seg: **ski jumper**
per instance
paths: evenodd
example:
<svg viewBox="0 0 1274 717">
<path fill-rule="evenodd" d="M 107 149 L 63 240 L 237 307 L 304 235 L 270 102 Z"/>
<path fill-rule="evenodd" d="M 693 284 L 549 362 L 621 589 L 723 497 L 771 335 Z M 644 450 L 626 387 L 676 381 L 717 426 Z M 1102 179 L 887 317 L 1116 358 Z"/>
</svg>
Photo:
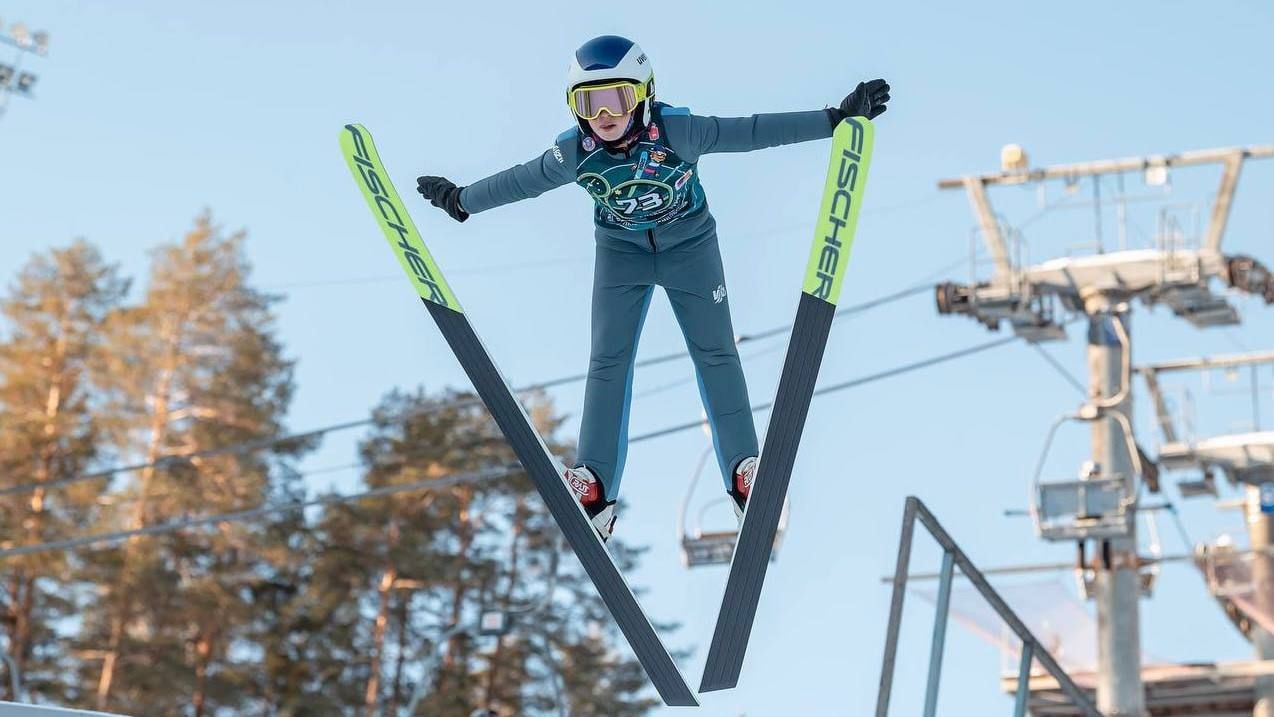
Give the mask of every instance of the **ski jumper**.
<svg viewBox="0 0 1274 717">
<path fill-rule="evenodd" d="M 735 466 L 746 457 L 759 455 L 748 391 L 735 343 L 714 219 L 707 206 L 697 163 L 702 155 L 717 152 L 740 152 L 830 137 L 834 127 L 826 110 L 722 118 L 693 115 L 686 109 L 655 102 L 652 122 L 626 150 L 610 151 L 599 141 L 575 127 L 559 135 L 554 145 L 538 157 L 463 188 L 459 202 L 470 215 L 527 198 L 572 182 L 581 185 L 594 199 L 596 254 L 592 300 L 592 341 L 577 460 L 591 469 L 603 484 L 606 500 L 616 500 L 626 457 L 632 380 L 637 345 L 655 285 L 663 286 L 690 351 L 722 476 L 729 491 Z"/>
</svg>

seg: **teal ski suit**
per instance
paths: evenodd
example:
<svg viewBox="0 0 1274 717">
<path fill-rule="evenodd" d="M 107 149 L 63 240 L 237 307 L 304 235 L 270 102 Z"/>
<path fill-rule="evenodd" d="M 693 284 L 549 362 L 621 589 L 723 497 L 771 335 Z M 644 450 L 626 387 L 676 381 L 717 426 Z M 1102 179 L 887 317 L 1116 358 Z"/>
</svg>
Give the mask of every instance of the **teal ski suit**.
<svg viewBox="0 0 1274 717">
<path fill-rule="evenodd" d="M 637 344 L 655 285 L 664 287 L 693 360 L 718 462 L 728 491 L 732 486 L 734 468 L 745 458 L 758 455 L 758 444 L 745 379 L 735 343 L 715 225 L 700 181 L 698 161 L 702 155 L 717 152 L 740 152 L 830 137 L 835 123 L 826 110 L 722 118 L 692 115 L 688 109 L 654 103 L 651 123 L 627 150 L 611 151 L 593 136 L 574 127 L 558 136 L 554 145 L 537 158 L 464 187 L 459 204 L 472 215 L 571 183 L 580 184 L 594 199 L 596 254 L 592 300 L 592 342 L 577 461 L 591 469 L 603 484 L 606 500 L 616 500 L 626 458 L 632 381 Z"/>
</svg>

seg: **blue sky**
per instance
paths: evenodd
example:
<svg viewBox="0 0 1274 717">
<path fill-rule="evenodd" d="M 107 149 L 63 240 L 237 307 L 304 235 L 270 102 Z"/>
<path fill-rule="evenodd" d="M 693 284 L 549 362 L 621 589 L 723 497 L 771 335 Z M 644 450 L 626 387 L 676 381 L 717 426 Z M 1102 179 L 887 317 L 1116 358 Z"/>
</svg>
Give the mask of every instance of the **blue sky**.
<svg viewBox="0 0 1274 717">
<path fill-rule="evenodd" d="M 51 54 L 28 65 L 41 74 L 36 102 L 14 99 L 0 129 L 0 275 L 8 277 L 31 253 L 84 236 L 140 277 L 150 248 L 181 235 L 205 206 L 228 228 L 245 228 L 259 285 L 285 293 L 280 334 L 300 368 L 291 425 L 297 430 L 359 417 L 392 386 L 466 386 L 463 374 L 399 274 L 336 152 L 338 129 L 349 120 L 368 125 L 399 189 L 409 193 L 417 174 L 442 174 L 463 184 L 539 154 L 571 120 L 562 100 L 566 63 L 573 48 L 592 35 L 617 32 L 638 40 L 653 60 L 661 99 L 719 116 L 834 105 L 857 81 L 882 75 L 894 85 L 892 109 L 880 119 L 872 178 L 842 304 L 857 303 L 913 284 L 968 255 L 973 220 L 962 194 L 935 189 L 938 178 L 996 169 L 1001 144 L 1021 142 L 1036 165 L 1272 141 L 1267 46 L 1274 10 L 1264 3 L 769 3 L 597 4 L 575 3 L 104 3 L 27 0 L 0 4 L 0 17 L 51 31 Z M 1002 515 L 1022 506 L 1046 429 L 1080 398 L 1030 347 L 1016 345 L 818 400 L 812 409 L 792 488 L 792 529 L 770 573 L 739 689 L 704 697 L 705 715 L 858 715 L 873 706 L 889 595 L 877 578 L 891 570 L 904 495 L 919 494 L 981 565 L 1068 560 L 1072 548 L 1035 541 L 1028 521 Z M 515 386 L 585 369 L 592 242 L 587 195 L 569 187 L 456 224 L 432 207 L 414 203 L 415 219 L 493 354 Z M 787 323 L 793 314 L 826 162 L 825 141 L 749 154 L 706 157 L 700 169 L 719 227 L 736 327 L 743 334 Z M 684 622 L 674 642 L 696 649 L 685 671 L 696 683 L 725 576 L 723 568 L 686 573 L 677 561 L 676 511 L 706 438 L 694 430 L 631 448 L 619 531 L 653 547 L 634 582 L 650 588 L 644 604 L 657 618 Z M 994 338 L 970 320 L 938 316 L 927 293 L 837 323 L 827 352 L 822 384 L 844 380 Z M 1145 651 L 1174 660 L 1244 659 L 1250 651 L 1215 608 L 1191 568 L 1166 568 L 1156 595 L 1142 605 Z M 1244 326 L 1200 333 L 1160 310 L 1134 309 L 1135 355 L 1139 361 L 1270 346 L 1274 310 L 1241 299 Z M 997 653 L 962 629 L 951 630 L 942 706 L 953 712 L 1009 711 L 1010 701 L 997 692 Z M 1225 248 L 1274 260 L 1274 162 L 1252 162 L 1244 172 Z M 1051 212 L 1025 231 L 1035 260 L 1059 255 L 1092 238 L 1092 208 Z M 911 601 L 894 714 L 918 708 L 930 618 Z M 635 403 L 634 434 L 698 418 L 698 392 L 685 385 Z M 638 355 L 655 356 L 684 347 L 665 299 L 657 298 Z M 783 351 L 746 357 L 766 344 L 744 352 L 753 398 L 759 404 L 772 396 Z M 1170 200 L 1197 204 L 1214 191 L 1215 168 L 1176 173 Z M 1239 521 L 1204 502 L 1182 508 L 1196 541 Z M 1084 457 L 1085 432 L 1077 428 L 1050 455 L 1049 473 L 1069 477 Z M 306 464 L 315 468 L 352 462 L 354 434 L 333 436 Z M 1222 396 L 1204 400 L 1219 431 L 1247 421 L 1246 402 Z M 1036 194 L 1010 187 L 993 197 L 1012 221 L 1036 212 Z M 688 360 L 638 373 L 637 393 L 687 377 Z M 1082 330 L 1047 349 L 1073 373 L 1084 372 Z M 1156 226 L 1154 205 L 1134 205 L 1129 237 L 1140 243 Z M 553 391 L 561 410 L 578 415 L 580 386 Z M 1144 443 L 1155 443 L 1140 385 L 1136 420 Z M 315 477 L 314 487 L 352 488 L 351 473 Z M 935 552 L 920 550 L 916 567 L 936 566 Z M 1103 233 L 1115 236 L 1113 212 L 1107 209 Z M 1148 193 L 1130 176 L 1129 192 Z"/>
</svg>

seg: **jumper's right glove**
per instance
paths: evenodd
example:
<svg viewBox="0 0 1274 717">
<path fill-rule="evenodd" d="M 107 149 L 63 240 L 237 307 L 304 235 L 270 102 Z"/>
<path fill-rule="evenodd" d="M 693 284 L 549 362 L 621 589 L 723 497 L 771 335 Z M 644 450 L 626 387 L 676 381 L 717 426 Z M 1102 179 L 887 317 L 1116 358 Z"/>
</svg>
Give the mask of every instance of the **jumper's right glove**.
<svg viewBox="0 0 1274 717">
<path fill-rule="evenodd" d="M 890 98 L 890 86 L 884 79 L 877 79 L 865 82 L 860 82 L 854 90 L 844 98 L 838 108 L 830 108 L 828 112 L 833 124 L 837 124 L 846 117 L 856 117 L 861 116 L 872 120 L 887 110 L 887 103 Z"/>
<path fill-rule="evenodd" d="M 458 187 L 452 182 L 446 178 L 434 176 L 420 176 L 418 180 L 418 192 L 434 206 L 443 209 L 450 216 L 457 221 L 462 222 L 469 218 L 469 214 L 460 206 L 460 195 L 463 187 Z"/>
</svg>

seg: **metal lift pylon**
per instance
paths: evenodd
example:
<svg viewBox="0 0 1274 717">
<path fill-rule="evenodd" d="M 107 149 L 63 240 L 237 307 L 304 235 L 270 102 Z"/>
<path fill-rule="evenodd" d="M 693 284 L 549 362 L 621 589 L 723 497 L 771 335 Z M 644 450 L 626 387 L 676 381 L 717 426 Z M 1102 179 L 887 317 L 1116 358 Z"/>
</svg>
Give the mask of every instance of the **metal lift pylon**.
<svg viewBox="0 0 1274 717">
<path fill-rule="evenodd" d="M 1270 272 L 1253 257 L 1223 255 L 1221 246 L 1242 166 L 1247 159 L 1274 157 L 1274 145 L 1238 147 L 1029 169 L 1025 151 L 1011 144 L 1002 154 L 1002 172 L 941 180 L 939 188 L 965 189 L 978 222 L 979 232 L 994 265 L 990 279 L 967 284 L 947 282 L 935 287 L 938 313 L 967 315 L 995 331 L 1006 321 L 1017 335 L 1033 343 L 1066 338 L 1058 307 L 1087 319 L 1088 400 L 1074 418 L 1091 422 L 1092 462 L 1102 468 L 1093 478 L 1128 478 L 1145 471 L 1134 468 L 1143 461 L 1142 452 L 1130 441 L 1132 402 L 1128 369 L 1132 347 L 1128 328 L 1134 299 L 1148 306 L 1163 305 L 1198 328 L 1237 324 L 1237 310 L 1211 286 L 1216 282 L 1274 301 Z M 1002 223 L 990 205 L 988 187 L 1062 180 L 1073 186 L 1082 178 L 1092 178 L 1096 206 L 1100 211 L 1099 176 L 1143 172 L 1148 185 L 1164 185 L 1171 169 L 1206 164 L 1222 165 L 1222 178 L 1207 227 L 1197 246 L 1187 246 L 1174 235 L 1161 234 L 1153 248 L 1107 251 L 1101 242 L 1100 212 L 1096 230 L 1096 251 L 1090 255 L 1061 257 L 1029 266 L 1015 261 L 1009 239 L 1020 240 L 1020 235 Z M 1120 537 L 1095 537 L 1102 560 L 1091 587 L 1098 609 L 1097 707 L 1106 715 L 1140 717 L 1145 711 L 1145 692 L 1141 678 L 1139 596 L 1141 590 L 1135 519 L 1128 519 L 1128 532 Z M 1051 485 L 1054 499 L 1065 494 L 1073 509 L 1071 528 L 1082 533 L 1091 526 L 1088 485 Z M 1125 491 L 1121 480 L 1112 481 L 1114 502 L 1098 509 L 1135 514 L 1137 487 Z M 1034 504 L 1046 498 L 1037 484 Z M 1111 497 L 1098 491 L 1101 503 Z M 1050 507 L 1064 508 L 1060 499 Z"/>
</svg>

